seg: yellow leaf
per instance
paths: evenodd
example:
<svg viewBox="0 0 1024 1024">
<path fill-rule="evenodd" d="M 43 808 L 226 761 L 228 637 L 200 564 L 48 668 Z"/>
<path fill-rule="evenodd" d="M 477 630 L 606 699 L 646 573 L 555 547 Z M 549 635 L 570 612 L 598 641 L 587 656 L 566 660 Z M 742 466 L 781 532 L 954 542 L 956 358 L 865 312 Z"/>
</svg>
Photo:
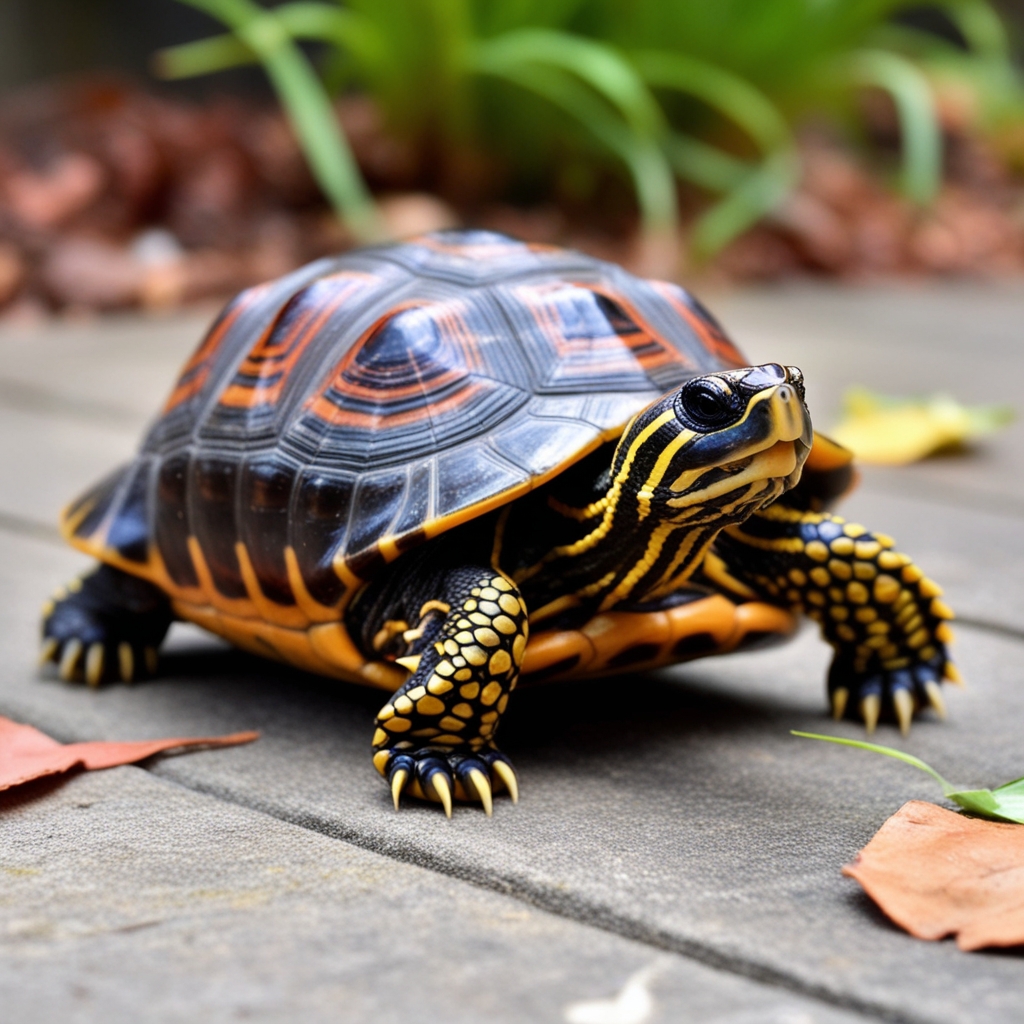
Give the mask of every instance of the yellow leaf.
<svg viewBox="0 0 1024 1024">
<path fill-rule="evenodd" d="M 959 445 L 1000 428 L 1013 418 L 1013 411 L 1007 407 L 995 406 L 967 407 L 944 393 L 922 398 L 895 398 L 874 394 L 862 388 L 848 390 L 844 400 L 844 418 L 830 433 L 837 442 L 852 450 L 861 461 L 878 464 L 900 465 L 916 461 L 943 449 Z"/>
</svg>

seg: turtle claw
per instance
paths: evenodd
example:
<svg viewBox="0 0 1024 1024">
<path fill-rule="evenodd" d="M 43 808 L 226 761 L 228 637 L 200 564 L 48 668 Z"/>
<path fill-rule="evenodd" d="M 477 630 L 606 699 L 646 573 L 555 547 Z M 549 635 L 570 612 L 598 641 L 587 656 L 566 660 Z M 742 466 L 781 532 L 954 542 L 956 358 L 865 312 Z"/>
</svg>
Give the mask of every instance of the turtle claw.
<svg viewBox="0 0 1024 1024">
<path fill-rule="evenodd" d="M 510 763 L 504 760 L 496 760 L 490 765 L 495 774 L 503 781 L 513 803 L 514 804 L 518 803 L 519 796 L 518 789 L 518 783 L 516 774 Z"/>
<path fill-rule="evenodd" d="M 128 683 L 142 674 L 154 675 L 157 665 L 157 645 L 162 641 L 172 617 L 165 598 L 151 585 L 104 566 L 61 589 L 44 605 L 40 665 L 56 662 L 60 677 L 66 681 L 83 681 L 92 688 L 118 678 Z"/>
<path fill-rule="evenodd" d="M 154 659 L 146 655 L 145 650 L 134 646 L 127 641 L 113 642 L 91 633 L 84 637 L 75 636 L 67 637 L 47 636 L 40 647 L 39 666 L 56 663 L 58 676 L 66 682 L 84 682 L 91 688 L 97 688 L 106 682 L 118 679 L 125 683 L 132 683 L 140 674 L 146 676 L 153 674 Z"/>
<path fill-rule="evenodd" d="M 469 771 L 468 775 L 474 789 L 477 797 L 480 801 L 487 817 L 491 817 L 493 808 L 491 786 L 486 776 L 479 768 L 474 768 Z"/>
<path fill-rule="evenodd" d="M 58 672 L 61 678 L 66 681 L 72 681 L 75 677 L 79 659 L 83 648 L 82 641 L 77 638 L 73 638 L 66 643 L 60 657 Z"/>
<path fill-rule="evenodd" d="M 446 817 L 450 820 L 452 816 L 452 793 L 451 784 L 446 773 L 442 770 L 437 770 L 430 775 L 429 785 L 438 800 L 443 806 Z"/>
<path fill-rule="evenodd" d="M 944 700 L 942 696 L 939 684 L 933 680 L 929 680 L 925 685 L 925 689 L 929 703 L 941 720 L 947 718 L 947 711 Z"/>
<path fill-rule="evenodd" d="M 518 783 L 514 769 L 502 753 L 494 750 L 467 755 L 439 749 L 425 748 L 416 751 L 385 749 L 375 755 L 374 764 L 388 782 L 395 808 L 399 809 L 401 795 L 405 794 L 441 804 L 447 817 L 452 817 L 454 802 L 478 802 L 488 817 L 493 816 L 493 793 L 506 789 L 514 802 L 518 802 Z"/>
<path fill-rule="evenodd" d="M 908 689 L 900 688 L 893 691 L 892 695 L 893 705 L 901 734 L 906 737 L 909 733 L 912 719 L 915 710 L 913 697 Z"/>
<path fill-rule="evenodd" d="M 118 664 L 121 680 L 128 685 L 134 681 L 135 665 L 134 653 L 130 644 L 123 641 L 118 646 Z"/>
<path fill-rule="evenodd" d="M 879 695 L 875 693 L 870 693 L 861 700 L 860 707 L 861 715 L 864 722 L 866 731 L 869 735 L 873 733 L 877 725 L 881 707 L 881 701 Z"/>
<path fill-rule="evenodd" d="M 398 811 L 400 807 L 400 797 L 409 777 L 409 772 L 404 768 L 400 768 L 392 773 L 390 780 L 391 791 L 395 810 Z"/>
<path fill-rule="evenodd" d="M 59 641 L 53 637 L 48 637 L 42 642 L 38 663 L 41 667 L 56 660 L 56 657 L 60 647 Z"/>
<path fill-rule="evenodd" d="M 94 642 L 89 647 L 86 653 L 84 674 L 87 685 L 94 688 L 99 686 L 103 676 L 105 657 L 105 650 L 102 642 Z"/>
<path fill-rule="evenodd" d="M 832 694 L 831 698 L 833 719 L 837 721 L 841 720 L 844 716 L 849 697 L 849 690 L 844 687 L 838 687 Z"/>
<path fill-rule="evenodd" d="M 861 719 L 868 734 L 873 733 L 880 721 L 895 722 L 903 736 L 908 736 L 915 713 L 931 707 L 939 718 L 946 718 L 946 707 L 941 691 L 941 680 L 957 672 L 946 659 L 944 650 L 927 660 L 895 670 L 879 670 L 867 675 L 858 675 L 849 661 L 837 655 L 829 674 L 829 690 L 832 715 L 837 720 L 844 718 Z"/>
</svg>

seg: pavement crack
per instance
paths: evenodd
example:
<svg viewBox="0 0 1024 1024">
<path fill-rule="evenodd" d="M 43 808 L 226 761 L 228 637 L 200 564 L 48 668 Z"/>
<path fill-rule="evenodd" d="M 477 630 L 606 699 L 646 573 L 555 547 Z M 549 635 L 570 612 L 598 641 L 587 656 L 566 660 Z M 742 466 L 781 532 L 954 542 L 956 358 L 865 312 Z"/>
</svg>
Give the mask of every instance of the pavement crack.
<svg viewBox="0 0 1024 1024">
<path fill-rule="evenodd" d="M 403 863 L 407 863 L 516 900 L 575 923 L 586 925 L 656 949 L 682 956 L 715 969 L 821 1002 L 836 1008 L 894 1024 L 935 1024 L 934 1020 L 813 983 L 766 964 L 697 940 L 685 938 L 603 904 L 575 896 L 559 887 L 509 873 L 487 871 L 476 864 L 452 859 L 404 840 L 367 833 L 334 820 L 245 797 L 220 786 L 199 783 L 162 768 L 165 762 L 139 766 L 166 780 L 211 797 L 252 810 Z"/>
<path fill-rule="evenodd" d="M 5 511 L 0 511 L 0 531 L 31 537 L 66 548 L 67 544 L 56 525 Z"/>
<path fill-rule="evenodd" d="M 965 627 L 989 633 L 1018 641 L 1024 642 L 1024 628 L 1016 627 L 1006 624 L 977 619 L 968 616 L 958 615 L 955 623 L 958 628 Z"/>
<path fill-rule="evenodd" d="M 0 406 L 17 411 L 81 421 L 100 422 L 115 426 L 129 426 L 137 430 L 140 417 L 131 410 L 112 404 L 69 395 L 60 395 L 26 382 L 0 377 Z"/>
</svg>

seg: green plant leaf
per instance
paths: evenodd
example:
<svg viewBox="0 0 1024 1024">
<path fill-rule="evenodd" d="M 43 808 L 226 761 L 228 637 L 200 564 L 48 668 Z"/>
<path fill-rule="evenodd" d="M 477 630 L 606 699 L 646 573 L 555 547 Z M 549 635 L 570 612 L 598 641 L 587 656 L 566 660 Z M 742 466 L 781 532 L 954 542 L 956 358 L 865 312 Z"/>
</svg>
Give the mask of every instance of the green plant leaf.
<svg viewBox="0 0 1024 1024">
<path fill-rule="evenodd" d="M 694 225 L 691 244 L 697 257 L 709 257 L 784 201 L 794 185 L 799 173 L 799 162 L 795 153 L 786 150 L 771 155 L 760 167 L 754 170 L 721 201 L 702 214 Z"/>
<path fill-rule="evenodd" d="M 851 81 L 879 88 L 889 93 L 895 104 L 902 134 L 903 161 L 900 179 L 901 190 L 910 199 L 922 205 L 930 203 L 937 193 L 941 179 L 942 161 L 942 140 L 932 92 L 926 77 L 912 62 L 898 54 L 876 49 L 852 53 L 840 66 Z"/>
<path fill-rule="evenodd" d="M 651 87 L 679 91 L 699 98 L 712 109 L 734 122 L 748 134 L 762 151 L 771 152 L 780 147 L 793 145 L 792 135 L 783 115 L 766 95 L 746 80 L 709 62 L 687 55 L 662 51 L 644 50 L 629 53 L 630 59 L 645 83 Z"/>
<path fill-rule="evenodd" d="M 697 258 L 709 257 L 777 206 L 795 186 L 800 169 L 794 140 L 784 117 L 765 95 L 740 77 L 693 57 L 659 51 L 638 51 L 630 56 L 646 84 L 654 88 L 669 89 L 694 96 L 720 115 L 738 125 L 762 152 L 762 160 L 754 165 L 701 142 L 670 136 L 666 148 L 674 168 L 681 177 L 728 194 L 696 220 L 690 242 Z"/>
<path fill-rule="evenodd" d="M 337 121 L 330 101 L 308 61 L 292 40 L 286 27 L 273 11 L 249 0 L 181 0 L 227 23 L 240 42 L 260 59 L 288 114 L 315 177 L 343 221 L 360 240 L 369 241 L 381 238 L 383 231 L 376 208 Z"/>
<path fill-rule="evenodd" d="M 254 51 L 235 35 L 229 33 L 158 50 L 153 57 L 152 64 L 154 72 L 159 77 L 170 80 L 201 75 L 258 62 L 258 57 Z"/>
<path fill-rule="evenodd" d="M 977 55 L 1011 61 L 1012 57 L 1010 42 L 1006 29 L 999 15 L 992 5 L 984 0 L 946 0 L 937 5 L 948 15 L 962 34 L 971 52 Z"/>
<path fill-rule="evenodd" d="M 631 174 L 645 227 L 652 232 L 674 227 L 678 218 L 671 168 L 659 142 L 665 128 L 655 101 L 628 63 L 614 52 L 602 46 L 556 32 L 533 30 L 507 34 L 477 46 L 469 58 L 470 66 L 479 73 L 504 79 L 539 95 L 567 113 L 606 148 L 620 158 Z"/>
<path fill-rule="evenodd" d="M 856 748 L 890 757 L 911 765 L 933 777 L 941 786 L 945 797 L 970 813 L 987 818 L 1009 822 L 1024 824 L 1024 777 L 1006 783 L 995 789 L 962 790 L 955 787 L 919 758 L 896 749 L 868 742 L 827 735 L 791 730 L 792 735 Z"/>
</svg>

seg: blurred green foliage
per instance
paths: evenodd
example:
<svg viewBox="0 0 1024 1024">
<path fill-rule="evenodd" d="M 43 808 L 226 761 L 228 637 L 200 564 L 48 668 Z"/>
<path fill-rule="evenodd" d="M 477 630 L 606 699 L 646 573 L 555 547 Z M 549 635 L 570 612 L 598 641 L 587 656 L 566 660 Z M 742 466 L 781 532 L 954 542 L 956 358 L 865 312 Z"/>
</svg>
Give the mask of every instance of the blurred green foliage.
<svg viewBox="0 0 1024 1024">
<path fill-rule="evenodd" d="M 317 180 L 355 235 L 368 240 L 381 234 L 373 202 L 331 109 L 330 94 L 361 90 L 376 100 L 389 129 L 445 168 L 484 160 L 510 188 L 557 184 L 581 187 L 613 168 L 631 182 L 645 231 L 675 230 L 677 219 L 677 179 L 701 188 L 714 198 L 693 225 L 690 241 L 697 256 L 709 256 L 780 203 L 795 185 L 800 170 L 793 128 L 812 114 L 856 130 L 858 91 L 870 86 L 889 94 L 898 117 L 902 144 L 898 185 L 907 198 L 925 205 L 940 184 L 943 152 L 933 84 L 940 78 L 967 83 L 989 119 L 1021 115 L 1021 89 L 1002 22 L 988 0 L 949 0 L 933 5 L 962 39 L 960 46 L 901 17 L 922 7 L 907 0 L 350 0 L 293 0 L 268 9 L 253 0 L 181 0 L 217 18 L 231 30 L 226 34 L 163 50 L 157 56 L 158 71 L 166 77 L 190 76 L 259 61 L 282 99 Z M 315 42 L 316 68 L 298 43 Z"/>
</svg>

